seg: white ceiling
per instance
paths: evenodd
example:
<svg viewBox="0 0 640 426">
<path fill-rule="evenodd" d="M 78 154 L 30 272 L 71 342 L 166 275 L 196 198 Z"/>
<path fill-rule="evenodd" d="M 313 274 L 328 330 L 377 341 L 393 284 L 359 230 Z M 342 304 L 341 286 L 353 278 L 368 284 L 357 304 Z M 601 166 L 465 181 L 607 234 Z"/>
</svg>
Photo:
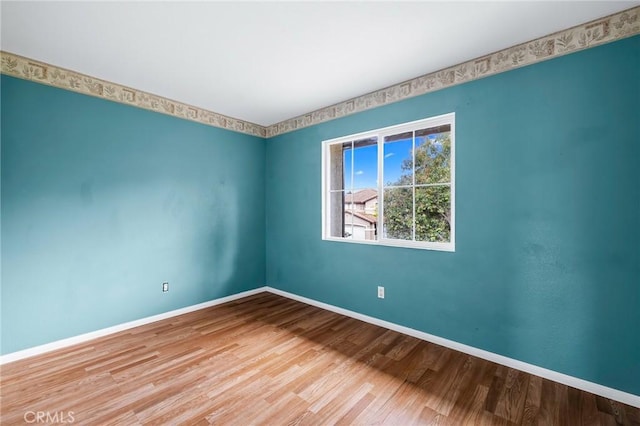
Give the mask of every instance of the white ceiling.
<svg viewBox="0 0 640 426">
<path fill-rule="evenodd" d="M 3 50 L 265 126 L 527 41 L 638 5 L 639 1 L 457 2 L 168 2 L 17 2 L 1 1 L 1 46 Z"/>
</svg>

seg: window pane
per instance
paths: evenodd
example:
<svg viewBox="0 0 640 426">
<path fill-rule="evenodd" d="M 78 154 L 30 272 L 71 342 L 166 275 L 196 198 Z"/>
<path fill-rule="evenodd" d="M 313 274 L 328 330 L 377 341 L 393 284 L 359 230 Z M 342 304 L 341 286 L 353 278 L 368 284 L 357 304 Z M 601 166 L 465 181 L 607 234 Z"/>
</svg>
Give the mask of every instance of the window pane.
<svg viewBox="0 0 640 426">
<path fill-rule="evenodd" d="M 342 151 L 340 159 L 342 166 L 341 171 L 344 182 L 344 198 L 342 210 L 344 228 L 343 233 L 344 238 L 359 240 L 368 240 L 375 239 L 377 224 L 377 193 L 378 155 L 377 136 L 337 145 Z M 338 214 L 338 208 L 336 208 L 334 214 Z M 336 173 L 339 169 L 335 167 Z M 333 232 L 338 233 L 337 229 Z"/>
<path fill-rule="evenodd" d="M 349 142 L 342 145 L 343 147 L 343 176 L 344 184 L 343 189 L 347 190 L 347 191 L 351 189 L 353 185 L 352 178 L 352 154 L 353 156 L 352 142 Z"/>
<path fill-rule="evenodd" d="M 384 142 L 383 177 L 385 186 L 413 185 L 413 157 L 412 153 L 413 147 L 413 132 L 406 132 L 404 133 L 385 137 Z"/>
<path fill-rule="evenodd" d="M 412 240 L 413 216 L 413 193 L 411 188 L 392 188 L 384 190 L 384 238 Z"/>
<path fill-rule="evenodd" d="M 451 200 L 451 193 L 450 186 L 445 185 L 443 186 L 417 187 L 415 190 L 415 200 L 416 228 L 415 237 L 417 241 L 440 242 L 450 242 Z"/>
<path fill-rule="evenodd" d="M 377 234 L 378 197 L 377 190 L 372 188 L 364 188 L 366 189 L 355 190 L 351 193 L 345 194 L 345 223 L 353 223 L 353 227 L 351 231 L 353 239 L 362 240 L 374 240 Z"/>
<path fill-rule="evenodd" d="M 416 132 L 415 166 L 416 180 L 416 184 L 422 184 L 450 182 L 450 173 L 451 143 L 450 132 L 434 133 L 432 129 L 423 129 Z"/>
<path fill-rule="evenodd" d="M 377 169 L 378 153 L 377 138 L 370 138 L 361 140 L 354 142 L 353 174 L 354 173 L 353 189 L 373 188 L 377 188 Z"/>
<path fill-rule="evenodd" d="M 330 191 L 329 210 L 329 235 L 332 237 L 337 237 L 342 238 L 344 235 L 344 193 L 341 191 Z"/>
</svg>

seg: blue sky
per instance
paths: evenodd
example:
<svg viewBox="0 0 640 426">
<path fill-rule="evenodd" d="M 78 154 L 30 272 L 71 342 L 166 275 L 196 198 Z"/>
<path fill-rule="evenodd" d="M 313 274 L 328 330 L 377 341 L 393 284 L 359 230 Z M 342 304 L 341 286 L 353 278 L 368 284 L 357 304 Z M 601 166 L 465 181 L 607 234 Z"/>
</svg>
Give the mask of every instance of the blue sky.
<svg viewBox="0 0 640 426">
<path fill-rule="evenodd" d="M 355 149 L 354 166 L 354 190 L 366 188 L 377 188 L 377 144 Z M 384 144 L 384 182 L 394 182 L 401 176 L 401 164 L 403 160 L 411 156 L 412 142 L 411 138 Z M 350 188 L 351 171 L 352 149 L 344 150 L 344 162 L 345 184 L 346 188 Z"/>
</svg>

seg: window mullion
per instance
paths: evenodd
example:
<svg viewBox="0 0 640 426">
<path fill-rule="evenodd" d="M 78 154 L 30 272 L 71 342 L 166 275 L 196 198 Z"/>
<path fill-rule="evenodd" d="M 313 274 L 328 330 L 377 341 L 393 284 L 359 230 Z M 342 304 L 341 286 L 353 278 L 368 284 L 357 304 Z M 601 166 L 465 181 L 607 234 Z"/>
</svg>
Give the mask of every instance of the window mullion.
<svg viewBox="0 0 640 426">
<path fill-rule="evenodd" d="M 354 179 L 355 151 L 354 141 L 351 141 L 351 166 L 350 187 L 349 192 L 351 195 L 351 202 L 349 206 L 350 216 L 350 239 L 353 239 L 354 227 L 354 207 L 353 209 L 354 203 L 353 201 L 354 195 L 353 189 Z"/>
<path fill-rule="evenodd" d="M 416 151 L 415 134 L 415 130 L 412 133 L 412 240 L 415 241 L 416 227 L 416 193 L 415 189 L 416 179 Z"/>
<path fill-rule="evenodd" d="M 383 235 L 384 211 L 384 193 L 383 188 L 384 186 L 383 181 L 384 177 L 383 174 L 384 166 L 383 168 L 384 156 L 384 138 L 378 133 L 377 138 L 378 153 L 377 166 L 377 180 L 378 202 L 378 216 L 377 231 L 376 240 L 380 240 Z"/>
</svg>

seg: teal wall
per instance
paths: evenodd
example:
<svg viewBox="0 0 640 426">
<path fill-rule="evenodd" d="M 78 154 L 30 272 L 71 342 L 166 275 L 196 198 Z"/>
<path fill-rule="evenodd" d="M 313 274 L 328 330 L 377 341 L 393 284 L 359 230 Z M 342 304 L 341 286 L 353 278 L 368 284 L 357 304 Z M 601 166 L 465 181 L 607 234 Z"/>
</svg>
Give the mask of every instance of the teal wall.
<svg viewBox="0 0 640 426">
<path fill-rule="evenodd" d="M 631 38 L 289 133 L 268 140 L 266 154 L 267 282 L 270 286 L 621 390 L 640 395 L 640 37 Z M 456 112 L 456 253 L 321 241 L 321 142 L 327 139 L 450 112 Z M 376 299 L 376 285 L 386 286 L 386 300 Z"/>
<path fill-rule="evenodd" d="M 2 75 L 1 145 L 2 261 L 2 354 L 27 348 L 262 286 L 265 282 L 264 139 L 207 126 Z M 161 293 L 162 281 L 170 282 L 170 292 Z"/>
</svg>

